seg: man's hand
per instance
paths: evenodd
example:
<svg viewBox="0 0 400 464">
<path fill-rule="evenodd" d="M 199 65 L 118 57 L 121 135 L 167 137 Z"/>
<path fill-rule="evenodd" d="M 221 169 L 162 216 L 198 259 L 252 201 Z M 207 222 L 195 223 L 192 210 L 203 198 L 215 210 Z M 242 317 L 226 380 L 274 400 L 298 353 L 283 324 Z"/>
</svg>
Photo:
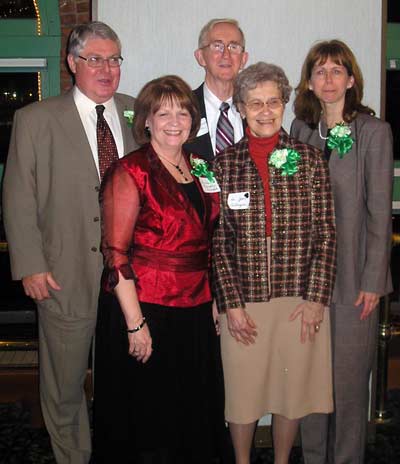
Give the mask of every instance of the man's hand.
<svg viewBox="0 0 400 464">
<path fill-rule="evenodd" d="M 54 290 L 61 290 L 61 288 L 49 271 L 44 273 L 39 273 L 35 274 L 22 278 L 22 282 L 24 289 L 26 295 L 36 300 L 41 301 L 50 297 L 48 289 L 50 287 Z"/>
</svg>

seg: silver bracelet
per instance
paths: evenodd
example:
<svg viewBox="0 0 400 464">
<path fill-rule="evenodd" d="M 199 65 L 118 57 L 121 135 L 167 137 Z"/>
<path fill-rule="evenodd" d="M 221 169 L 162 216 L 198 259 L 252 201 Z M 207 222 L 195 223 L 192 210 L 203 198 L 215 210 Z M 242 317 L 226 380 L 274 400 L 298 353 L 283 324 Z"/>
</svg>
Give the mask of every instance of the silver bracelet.
<svg viewBox="0 0 400 464">
<path fill-rule="evenodd" d="M 135 333 L 142 329 L 146 323 L 146 319 L 147 318 L 143 317 L 142 321 L 138 326 L 133 328 L 134 329 L 128 329 L 127 332 L 130 333 Z"/>
</svg>

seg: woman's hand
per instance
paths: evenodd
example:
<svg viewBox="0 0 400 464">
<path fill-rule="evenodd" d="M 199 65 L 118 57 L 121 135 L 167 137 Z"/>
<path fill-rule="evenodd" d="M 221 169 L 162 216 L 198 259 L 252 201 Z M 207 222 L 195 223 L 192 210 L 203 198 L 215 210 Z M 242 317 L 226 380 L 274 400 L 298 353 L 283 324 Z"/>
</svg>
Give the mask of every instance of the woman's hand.
<svg viewBox="0 0 400 464">
<path fill-rule="evenodd" d="M 376 293 L 360 291 L 357 299 L 354 304 L 356 307 L 363 304 L 363 307 L 360 316 L 360 320 L 364 320 L 368 318 L 368 317 L 376 307 L 379 303 L 380 295 Z"/>
<path fill-rule="evenodd" d="M 149 329 L 147 323 L 140 330 L 134 333 L 128 333 L 129 347 L 129 354 L 134 357 L 140 362 L 146 363 L 150 357 L 152 353 L 152 340 Z"/>
<path fill-rule="evenodd" d="M 315 335 L 319 330 L 319 325 L 323 322 L 324 310 L 324 305 L 316 302 L 305 301 L 298 305 L 293 313 L 289 317 L 289 321 L 294 321 L 297 317 L 301 316 L 301 330 L 300 339 L 301 343 L 305 343 L 307 340 L 307 336 L 311 343 L 315 340 Z"/>
<path fill-rule="evenodd" d="M 253 344 L 257 335 L 256 326 L 254 322 L 248 313 L 242 308 L 233 308 L 227 310 L 228 329 L 230 333 L 237 341 L 242 343 L 246 345 Z"/>
<path fill-rule="evenodd" d="M 215 329 L 218 336 L 220 335 L 219 316 L 218 309 L 216 303 L 216 302 L 214 299 L 212 306 L 212 312 Z"/>
<path fill-rule="evenodd" d="M 132 329 L 141 325 L 144 321 L 137 294 L 135 285 L 133 280 L 127 279 L 118 270 L 119 280 L 118 284 L 114 289 L 124 315 L 127 328 Z M 129 349 L 128 351 L 131 356 L 144 363 L 147 362 L 152 352 L 152 340 L 148 325 L 145 323 L 142 328 L 135 332 L 131 333 L 128 332 Z"/>
</svg>

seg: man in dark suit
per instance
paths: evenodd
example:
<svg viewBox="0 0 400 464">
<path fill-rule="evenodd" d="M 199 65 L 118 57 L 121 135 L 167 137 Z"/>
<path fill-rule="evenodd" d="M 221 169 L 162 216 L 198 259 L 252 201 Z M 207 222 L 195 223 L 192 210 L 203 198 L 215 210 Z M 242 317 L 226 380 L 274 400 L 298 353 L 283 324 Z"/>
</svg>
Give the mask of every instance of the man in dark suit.
<svg viewBox="0 0 400 464">
<path fill-rule="evenodd" d="M 211 161 L 221 148 L 217 140 L 217 127 L 221 112 L 221 105 L 225 102 L 229 105 L 226 114 L 232 129 L 233 135 L 231 142 L 225 141 L 225 147 L 230 143 L 235 143 L 243 137 L 243 124 L 239 113 L 232 104 L 233 84 L 235 78 L 241 69 L 246 65 L 248 54 L 245 50 L 245 40 L 244 35 L 236 20 L 227 18 L 210 20 L 202 29 L 199 36 L 198 47 L 194 54 L 197 61 L 205 70 L 205 82 L 193 92 L 198 99 L 201 113 L 201 126 L 196 138 L 191 142 L 186 144 L 184 148 L 188 151 L 201 155 Z"/>
<path fill-rule="evenodd" d="M 101 149 L 102 141 L 98 145 L 100 112 L 103 116 L 115 159 L 137 148 L 129 126 L 134 101 L 132 97 L 116 93 L 120 78 L 121 44 L 115 32 L 104 23 L 93 22 L 76 28 L 71 33 L 68 48 L 68 64 L 75 77 L 75 86 L 69 93 L 32 104 L 16 112 L 14 122 L 4 183 L 4 218 L 9 245 L 13 278 L 21 279 L 26 294 L 35 300 L 38 306 L 40 389 L 42 411 L 57 463 L 82 464 L 89 462 L 91 453 L 90 430 L 84 389 L 89 353 L 95 326 L 102 262 L 100 250 L 100 214 L 98 196 L 101 175 L 111 160 Z"/>
</svg>

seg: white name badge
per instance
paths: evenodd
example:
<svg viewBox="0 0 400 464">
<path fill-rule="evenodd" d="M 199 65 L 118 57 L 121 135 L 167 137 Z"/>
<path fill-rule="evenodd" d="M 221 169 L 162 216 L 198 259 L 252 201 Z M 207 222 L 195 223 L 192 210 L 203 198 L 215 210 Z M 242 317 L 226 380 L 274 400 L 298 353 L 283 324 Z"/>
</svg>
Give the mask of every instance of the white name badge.
<svg viewBox="0 0 400 464">
<path fill-rule="evenodd" d="M 218 183 L 215 178 L 211 181 L 210 181 L 205 177 L 199 177 L 199 181 L 204 192 L 207 193 L 215 193 L 220 192 L 220 188 Z"/>
<path fill-rule="evenodd" d="M 209 131 L 207 122 L 206 118 L 202 118 L 201 121 L 199 130 L 196 136 L 197 137 L 199 137 L 203 135 L 208 133 Z"/>
<path fill-rule="evenodd" d="M 231 193 L 228 195 L 228 199 L 227 201 L 229 208 L 235 210 L 248 209 L 250 204 L 250 193 L 248 192 L 238 192 L 236 193 Z"/>
</svg>

